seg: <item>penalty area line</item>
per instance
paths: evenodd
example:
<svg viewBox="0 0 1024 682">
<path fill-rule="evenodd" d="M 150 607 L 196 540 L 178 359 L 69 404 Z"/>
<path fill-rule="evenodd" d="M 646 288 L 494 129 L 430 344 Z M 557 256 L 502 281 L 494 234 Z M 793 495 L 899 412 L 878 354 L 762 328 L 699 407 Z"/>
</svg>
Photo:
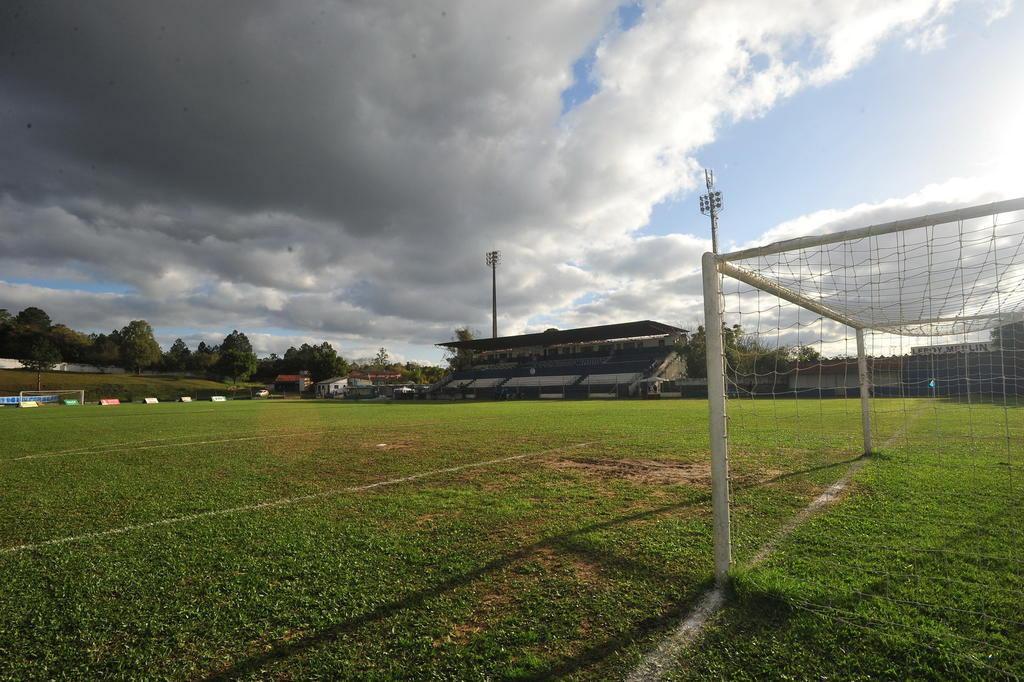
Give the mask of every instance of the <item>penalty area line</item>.
<svg viewBox="0 0 1024 682">
<path fill-rule="evenodd" d="M 130 525 L 118 528 L 86 533 L 32 543 L 21 544 L 0 549 L 0 555 L 7 555 L 27 551 L 120 535 L 140 530 L 183 523 L 195 520 L 282 507 L 344 494 L 371 490 L 444 474 L 457 472 L 469 469 L 478 468 L 585 447 L 593 444 L 593 442 L 583 442 L 541 451 L 527 453 L 438 469 L 402 477 L 293 497 L 222 509 L 196 513 Z"/>
<path fill-rule="evenodd" d="M 92 448 L 26 455 L 12 458 L 8 461 L 18 461 L 59 457 L 77 455 L 100 455 L 110 453 L 203 445 L 256 440 L 275 439 L 299 436 L 313 436 L 340 433 L 339 429 L 334 431 L 325 431 L 277 434 L 266 434 L 199 441 L 177 442 L 161 442 L 157 444 L 137 445 L 128 443 L 124 444 L 118 444 L 113 447 L 96 446 Z"/>
<path fill-rule="evenodd" d="M 287 433 L 263 434 L 252 436 L 237 436 L 208 440 L 179 442 L 177 439 L 188 436 L 172 436 L 128 442 L 121 442 L 104 445 L 85 446 L 80 448 L 24 455 L 3 460 L 0 463 L 81 455 L 102 455 L 122 452 L 192 446 L 197 445 L 218 444 L 242 441 L 279 439 L 300 436 L 313 436 L 341 434 L 345 431 L 340 427 L 332 430 L 310 431 Z M 444 425 L 439 422 L 399 424 L 404 429 L 415 427 Z"/>
<path fill-rule="evenodd" d="M 644 682 L 663 679 L 664 675 L 675 663 L 680 653 L 700 635 L 707 622 L 725 606 L 726 602 L 724 587 L 717 586 L 702 596 L 688 616 L 651 652 L 643 660 L 626 678 L 627 682 Z M 799 526 L 821 510 L 837 501 L 856 473 L 867 462 L 867 458 L 854 461 L 840 479 L 835 482 L 798 513 L 796 517 L 783 527 L 777 537 L 764 545 L 750 562 L 748 566 L 756 566 L 769 556 L 780 541 L 787 537 Z"/>
<path fill-rule="evenodd" d="M 689 615 L 652 651 L 636 666 L 626 678 L 627 682 L 646 682 L 663 679 L 665 674 L 676 662 L 679 656 L 701 633 L 706 623 L 726 605 L 725 592 L 721 586 L 716 586 L 711 591 L 704 594 Z M 781 529 L 775 538 L 766 542 L 748 564 L 748 568 L 756 566 L 768 558 L 778 545 L 801 525 L 822 510 L 838 501 L 855 476 L 871 459 L 866 455 L 852 462 L 842 476 L 812 501 Z M 907 433 L 910 423 L 920 415 L 916 414 L 882 444 L 881 449 L 886 449 Z"/>
</svg>

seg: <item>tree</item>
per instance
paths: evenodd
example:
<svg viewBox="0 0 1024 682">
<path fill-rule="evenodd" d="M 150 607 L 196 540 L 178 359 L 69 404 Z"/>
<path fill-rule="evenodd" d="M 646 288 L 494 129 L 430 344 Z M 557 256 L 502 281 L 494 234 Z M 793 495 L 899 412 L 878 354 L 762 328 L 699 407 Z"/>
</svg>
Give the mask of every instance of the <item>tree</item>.
<svg viewBox="0 0 1024 682">
<path fill-rule="evenodd" d="M 722 327 L 723 347 L 728 371 L 743 374 L 764 374 L 775 371 L 787 361 L 791 351 L 787 346 L 771 347 L 761 341 L 755 336 L 745 334 L 741 326 L 737 324 Z M 707 367 L 706 332 L 704 326 L 700 324 L 683 347 L 678 350 L 686 362 L 687 377 L 707 378 Z"/>
<path fill-rule="evenodd" d="M 755 383 L 765 376 L 775 377 L 778 372 L 787 368 L 794 353 L 789 346 L 772 346 L 762 341 L 757 335 L 745 334 L 739 325 L 735 325 L 730 329 L 723 329 L 726 359 L 728 363 L 728 371 Z"/>
<path fill-rule="evenodd" d="M 174 342 L 168 352 L 164 354 L 163 365 L 165 370 L 173 372 L 181 372 L 187 370 L 190 366 L 192 353 L 185 342 L 181 338 L 177 338 Z"/>
<path fill-rule="evenodd" d="M 37 390 L 41 390 L 41 372 L 50 370 L 62 360 L 60 353 L 57 347 L 44 337 L 38 337 L 31 350 L 29 357 L 21 361 L 23 366 L 37 373 Z"/>
<path fill-rule="evenodd" d="M 454 371 L 466 369 L 471 366 L 472 354 L 472 350 L 461 348 L 446 348 L 445 353 L 445 357 L 449 370 Z M 473 341 L 476 337 L 475 333 L 468 326 L 455 329 L 452 341 Z"/>
<path fill-rule="evenodd" d="M 401 367 L 403 379 L 418 384 L 431 384 L 442 378 L 445 373 L 445 369 L 437 366 L 424 365 L 414 362 L 407 362 Z"/>
<path fill-rule="evenodd" d="M 64 361 L 73 362 L 85 362 L 88 357 L 93 340 L 87 335 L 72 329 L 62 324 L 56 324 L 51 327 L 48 334 L 49 339 L 59 350 Z"/>
<path fill-rule="evenodd" d="M 133 320 L 119 332 L 121 357 L 126 369 L 140 373 L 143 369 L 156 364 L 161 360 L 162 354 L 160 347 L 155 339 L 152 327 L 145 320 Z"/>
<path fill-rule="evenodd" d="M 420 368 L 422 373 L 418 383 L 428 384 L 432 384 L 440 380 L 445 375 L 445 369 L 438 366 L 424 366 Z"/>
<path fill-rule="evenodd" d="M 120 362 L 120 347 L 119 336 L 116 332 L 110 335 L 102 334 L 98 334 L 91 336 L 91 344 L 85 356 L 88 362 L 99 367 L 106 367 L 118 365 Z"/>
<path fill-rule="evenodd" d="M 196 350 L 192 354 L 190 364 L 190 369 L 199 373 L 205 374 L 211 372 L 213 368 L 217 363 L 219 358 L 218 349 L 201 341 L 198 345 Z"/>
<path fill-rule="evenodd" d="M 234 329 L 223 341 L 220 346 L 219 358 L 215 367 L 224 375 L 232 378 L 234 382 L 247 379 L 257 370 L 257 359 L 250 342 L 245 334 Z"/>
<path fill-rule="evenodd" d="M 689 338 L 685 345 L 677 351 L 685 361 L 686 367 L 686 376 L 693 378 L 704 378 L 707 376 L 706 365 L 706 339 L 704 325 L 699 325 L 696 330 Z"/>
<path fill-rule="evenodd" d="M 350 364 L 339 355 L 329 342 L 324 342 L 319 345 L 309 347 L 309 357 L 305 368 L 309 370 L 314 381 L 322 381 L 337 376 L 341 376 L 348 373 Z"/>
<path fill-rule="evenodd" d="M 687 376 L 691 378 L 707 378 L 706 332 L 703 325 L 698 325 L 697 329 L 681 347 L 677 347 L 677 352 L 685 359 Z M 733 364 L 736 360 L 736 348 L 737 340 L 742 333 L 741 329 L 738 324 L 731 327 L 723 326 L 723 342 L 727 361 Z"/>
<path fill-rule="evenodd" d="M 819 361 L 822 357 L 819 351 L 811 346 L 807 345 L 802 345 L 795 348 L 796 360 L 800 363 L 813 363 Z"/>
<path fill-rule="evenodd" d="M 268 380 L 274 378 L 276 375 L 281 373 L 282 360 L 276 353 L 272 353 L 267 357 L 257 359 L 257 370 L 255 376 L 261 380 Z"/>
<path fill-rule="evenodd" d="M 321 381 L 338 376 L 343 376 L 349 372 L 351 368 L 349 362 L 342 357 L 333 347 L 330 343 L 326 341 L 318 345 L 302 344 L 299 348 L 289 347 L 282 358 L 278 359 L 273 354 L 270 359 L 261 360 L 261 373 L 268 375 L 275 373 L 309 371 L 311 378 L 315 381 Z"/>
<path fill-rule="evenodd" d="M 386 368 L 390 361 L 389 355 L 385 347 L 380 347 L 373 360 L 373 366 L 383 369 Z"/>
<path fill-rule="evenodd" d="M 46 312 L 39 308 L 30 306 L 19 312 L 14 321 L 20 326 L 37 331 L 48 331 L 52 325 L 51 318 Z"/>
<path fill-rule="evenodd" d="M 14 317 L 5 309 L 0 309 L 0 357 L 15 357 L 16 340 Z"/>
</svg>

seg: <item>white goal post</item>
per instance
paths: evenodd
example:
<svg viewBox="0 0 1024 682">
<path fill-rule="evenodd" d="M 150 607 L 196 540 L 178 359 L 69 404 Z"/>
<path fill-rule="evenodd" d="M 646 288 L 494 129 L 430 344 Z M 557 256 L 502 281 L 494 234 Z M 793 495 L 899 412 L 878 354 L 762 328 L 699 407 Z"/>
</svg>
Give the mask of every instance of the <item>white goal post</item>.
<svg viewBox="0 0 1024 682">
<path fill-rule="evenodd" d="M 19 402 L 34 401 L 38 403 L 58 403 L 65 400 L 76 400 L 79 405 L 85 405 L 85 391 L 80 389 L 60 389 L 56 390 L 28 390 L 19 392 Z"/>
<path fill-rule="evenodd" d="M 954 345 L 987 344 L 1002 330 L 1024 328 L 1024 197 L 827 234 L 798 238 L 724 254 L 704 253 L 702 263 L 711 456 L 715 578 L 720 584 L 726 582 L 733 562 L 732 531 L 730 527 L 730 400 L 741 395 L 753 401 L 764 398 L 799 397 L 802 390 L 858 399 L 863 455 L 885 447 L 873 442 L 872 413 L 875 394 L 941 398 L 955 380 L 969 402 L 985 389 L 987 399 L 1022 395 L 1020 370 L 1007 368 L 1001 348 L 1024 349 L 1024 338 L 1014 346 L 1003 345 L 985 352 L 991 370 L 981 378 L 959 368 L 961 376 L 949 378 L 941 367 L 918 377 L 907 369 L 916 355 L 935 355 Z M 802 349 L 800 332 L 815 334 L 814 360 L 804 361 L 789 354 L 782 369 L 776 356 L 773 367 L 745 369 L 730 366 L 727 331 L 744 333 L 738 321 L 753 320 L 759 352 L 766 354 L 779 348 Z M 922 338 L 935 345 L 916 347 L 905 353 L 903 338 Z M 826 387 L 825 371 L 850 372 L 849 381 L 837 378 Z M 884 386 L 873 381 L 874 370 L 889 377 Z M 856 364 L 852 347 L 843 345 L 854 337 Z M 731 310 L 725 306 L 725 297 L 733 296 Z M 727 280 L 736 290 L 723 292 Z"/>
</svg>

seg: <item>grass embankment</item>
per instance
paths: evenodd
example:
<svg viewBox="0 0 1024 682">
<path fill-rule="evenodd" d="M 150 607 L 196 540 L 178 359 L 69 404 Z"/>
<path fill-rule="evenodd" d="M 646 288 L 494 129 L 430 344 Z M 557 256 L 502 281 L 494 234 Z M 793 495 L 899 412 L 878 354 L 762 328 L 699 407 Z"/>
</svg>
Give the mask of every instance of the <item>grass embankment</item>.
<svg viewBox="0 0 1024 682">
<path fill-rule="evenodd" d="M 683 617 L 711 582 L 712 564 L 706 404 L 702 401 L 353 404 L 240 402 L 0 411 L 0 487 L 0 678 L 409 678 L 465 679 L 526 677 L 615 678 L 626 674 Z M 981 501 L 980 491 L 1007 493 L 1005 471 L 987 481 L 980 465 L 1005 462 L 1005 447 L 963 440 L 966 429 L 998 439 L 1002 411 L 983 405 L 969 422 L 943 419 L 939 439 L 931 422 L 911 421 L 911 438 L 865 466 L 845 500 L 802 528 L 763 565 L 738 576 L 739 594 L 703 641 L 678 661 L 677 675 L 737 678 L 987 677 L 993 667 L 1021 673 L 1024 631 L 1007 622 L 1021 590 L 1019 565 L 978 556 L 1020 557 L 1021 507 Z M 859 407 L 854 400 L 736 406 L 731 432 L 735 553 L 741 564 L 843 472 L 859 446 Z M 881 409 L 875 418 L 882 442 L 909 422 L 905 412 Z M 809 611 L 826 607 L 859 612 L 859 629 Z M 933 565 L 924 550 L 958 550 L 966 559 Z M 373 489 L 350 488 L 442 469 L 435 475 Z M 294 503 L 212 515 L 231 508 L 318 494 Z M 451 471 L 455 467 L 529 453 L 528 458 Z M 871 626 L 868 621 L 910 623 L 911 629 Z M 995 650 L 1001 657 L 986 668 L 974 662 Z M 1020 412 L 1010 438 L 1021 439 Z"/>
<path fill-rule="evenodd" d="M 115 374 L 99 374 L 60 372 L 43 372 L 42 377 L 42 390 L 75 389 L 86 390 L 86 401 L 95 401 L 102 397 L 112 397 L 130 401 L 153 396 L 163 401 L 176 399 L 180 396 L 187 395 L 199 398 L 215 394 L 230 395 L 234 392 L 247 397 L 250 393 L 248 384 L 233 385 L 204 379 L 180 377 Z M 23 370 L 0 370 L 0 395 L 16 395 L 23 390 L 37 390 L 37 376 L 35 372 Z"/>
</svg>

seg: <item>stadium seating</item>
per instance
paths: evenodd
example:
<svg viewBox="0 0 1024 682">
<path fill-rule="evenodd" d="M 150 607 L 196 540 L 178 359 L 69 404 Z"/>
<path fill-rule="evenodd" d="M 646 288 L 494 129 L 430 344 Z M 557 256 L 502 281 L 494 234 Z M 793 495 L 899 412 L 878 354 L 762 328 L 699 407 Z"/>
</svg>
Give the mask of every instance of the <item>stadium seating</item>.
<svg viewBox="0 0 1024 682">
<path fill-rule="evenodd" d="M 475 379 L 472 384 L 473 388 L 491 388 L 500 384 L 506 380 L 504 377 L 485 377 Z"/>
<path fill-rule="evenodd" d="M 617 396 L 629 395 L 631 388 L 637 380 L 650 375 L 666 360 L 672 351 L 669 347 L 660 346 L 597 352 L 585 352 L 572 355 L 524 356 L 517 361 L 485 364 L 451 373 L 433 388 L 434 394 L 456 396 L 473 392 L 479 397 L 535 397 L 560 393 L 566 397 L 584 397 L 600 395 Z"/>
<path fill-rule="evenodd" d="M 591 385 L 600 384 L 604 385 L 617 384 L 629 384 L 641 377 L 639 372 L 627 373 L 599 374 L 592 374 L 585 377 L 582 383 Z"/>
<path fill-rule="evenodd" d="M 578 375 L 538 375 L 534 376 L 518 376 L 510 378 L 502 384 L 502 387 L 509 387 L 532 386 L 554 387 L 570 385 L 576 382 L 581 377 Z"/>
</svg>

